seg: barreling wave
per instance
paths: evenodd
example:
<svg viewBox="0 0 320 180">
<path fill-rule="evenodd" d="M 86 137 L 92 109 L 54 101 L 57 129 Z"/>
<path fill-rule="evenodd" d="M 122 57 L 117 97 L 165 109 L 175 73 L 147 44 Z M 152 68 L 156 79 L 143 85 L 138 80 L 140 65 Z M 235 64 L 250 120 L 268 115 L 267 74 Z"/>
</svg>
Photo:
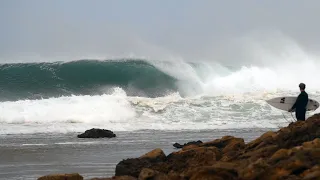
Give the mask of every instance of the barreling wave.
<svg viewBox="0 0 320 180">
<path fill-rule="evenodd" d="M 172 91 L 177 91 L 176 83 L 177 79 L 165 73 L 146 61 L 140 60 L 124 60 L 114 61 L 108 60 L 104 61 L 96 60 L 78 60 L 80 61 L 47 63 L 28 63 L 6 64 L 0 65 L 0 101 L 8 100 L 33 99 L 53 97 L 73 95 L 94 95 L 103 94 L 113 87 L 120 87 L 124 89 L 128 95 L 132 95 L 152 97 L 164 95 Z"/>
</svg>

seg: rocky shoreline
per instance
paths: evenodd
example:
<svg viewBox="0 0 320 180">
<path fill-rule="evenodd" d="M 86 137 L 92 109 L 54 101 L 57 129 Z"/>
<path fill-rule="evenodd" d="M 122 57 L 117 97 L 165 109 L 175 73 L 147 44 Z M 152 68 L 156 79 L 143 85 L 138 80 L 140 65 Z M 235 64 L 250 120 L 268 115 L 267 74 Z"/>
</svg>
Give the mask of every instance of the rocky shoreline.
<svg viewBox="0 0 320 180">
<path fill-rule="evenodd" d="M 171 153 L 167 155 L 160 149 L 156 149 L 140 157 L 136 158 L 124 159 L 117 164 L 115 172 L 115 176 L 107 178 L 94 178 L 90 180 L 133 180 L 137 179 L 142 180 L 205 180 L 209 179 L 226 180 L 274 180 L 281 179 L 294 180 L 298 179 L 315 180 L 320 180 L 320 114 L 316 114 L 306 120 L 292 123 L 276 132 L 269 131 L 263 134 L 258 138 L 246 144 L 243 139 L 231 136 L 227 136 L 207 142 L 195 141 L 183 145 L 175 144 L 175 147 L 183 149 Z M 79 174 L 55 174 L 41 177 L 37 180 L 79 180 L 84 178 Z"/>
</svg>

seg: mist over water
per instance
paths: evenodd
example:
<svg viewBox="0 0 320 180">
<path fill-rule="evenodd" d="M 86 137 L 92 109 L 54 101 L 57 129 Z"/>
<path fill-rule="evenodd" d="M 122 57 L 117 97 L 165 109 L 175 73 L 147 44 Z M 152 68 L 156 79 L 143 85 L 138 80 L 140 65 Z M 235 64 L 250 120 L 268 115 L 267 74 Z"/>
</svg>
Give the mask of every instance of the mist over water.
<svg viewBox="0 0 320 180">
<path fill-rule="evenodd" d="M 180 79 L 187 79 L 196 82 L 196 86 L 201 93 L 209 94 L 224 93 L 241 93 L 263 91 L 298 91 L 297 85 L 301 82 L 307 83 L 308 91 L 319 91 L 320 84 L 317 80 L 318 69 L 320 62 L 318 55 L 307 51 L 291 38 L 279 33 L 264 34 L 254 33 L 249 35 L 234 39 L 231 43 L 226 42 L 226 46 L 222 45 L 221 52 L 218 52 L 216 56 L 209 60 L 197 61 L 196 67 L 193 67 L 182 60 L 174 61 L 170 67 L 166 66 L 156 66 L 171 75 Z"/>
</svg>

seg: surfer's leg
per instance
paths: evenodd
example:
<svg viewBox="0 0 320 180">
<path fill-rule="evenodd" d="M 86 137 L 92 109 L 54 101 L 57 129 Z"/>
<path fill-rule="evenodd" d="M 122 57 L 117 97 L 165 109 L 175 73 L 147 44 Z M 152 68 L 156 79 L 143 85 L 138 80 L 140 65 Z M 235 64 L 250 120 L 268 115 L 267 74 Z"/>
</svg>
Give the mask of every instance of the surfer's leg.
<svg viewBox="0 0 320 180">
<path fill-rule="evenodd" d="M 299 121 L 299 113 L 296 109 L 295 114 L 296 120 Z"/>
<path fill-rule="evenodd" d="M 296 115 L 297 121 L 305 121 L 305 116 L 306 112 L 304 111 L 299 110 L 301 111 L 296 111 Z"/>
<path fill-rule="evenodd" d="M 305 119 L 306 114 L 306 110 L 303 110 L 301 113 L 301 118 L 304 122 L 306 118 Z"/>
</svg>

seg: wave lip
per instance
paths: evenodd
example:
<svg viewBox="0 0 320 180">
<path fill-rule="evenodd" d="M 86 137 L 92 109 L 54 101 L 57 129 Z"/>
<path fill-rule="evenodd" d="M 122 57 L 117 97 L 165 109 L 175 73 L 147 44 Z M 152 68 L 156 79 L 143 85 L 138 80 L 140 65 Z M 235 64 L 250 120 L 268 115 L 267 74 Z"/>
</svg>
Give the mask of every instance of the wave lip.
<svg viewBox="0 0 320 180">
<path fill-rule="evenodd" d="M 317 79 L 313 74 L 317 74 L 319 63 L 313 59 L 307 57 L 304 61 L 298 62 L 280 61 L 277 63 L 271 63 L 267 66 L 256 66 L 228 67 L 218 63 L 190 62 L 185 62 L 181 60 L 173 61 L 161 61 L 134 59 L 104 60 L 83 60 L 68 62 L 44 63 L 6 64 L 0 65 L 0 101 L 14 101 L 26 99 L 38 99 L 56 97 L 78 95 L 97 95 L 110 94 L 115 86 L 123 89 L 128 96 L 151 97 L 162 97 L 172 93 L 177 92 L 184 97 L 207 95 L 213 96 L 239 93 L 256 92 L 298 91 L 297 84 L 303 82 L 307 84 L 308 91 L 319 91 L 320 85 Z M 301 72 L 301 69 L 309 71 L 307 73 Z"/>
</svg>

